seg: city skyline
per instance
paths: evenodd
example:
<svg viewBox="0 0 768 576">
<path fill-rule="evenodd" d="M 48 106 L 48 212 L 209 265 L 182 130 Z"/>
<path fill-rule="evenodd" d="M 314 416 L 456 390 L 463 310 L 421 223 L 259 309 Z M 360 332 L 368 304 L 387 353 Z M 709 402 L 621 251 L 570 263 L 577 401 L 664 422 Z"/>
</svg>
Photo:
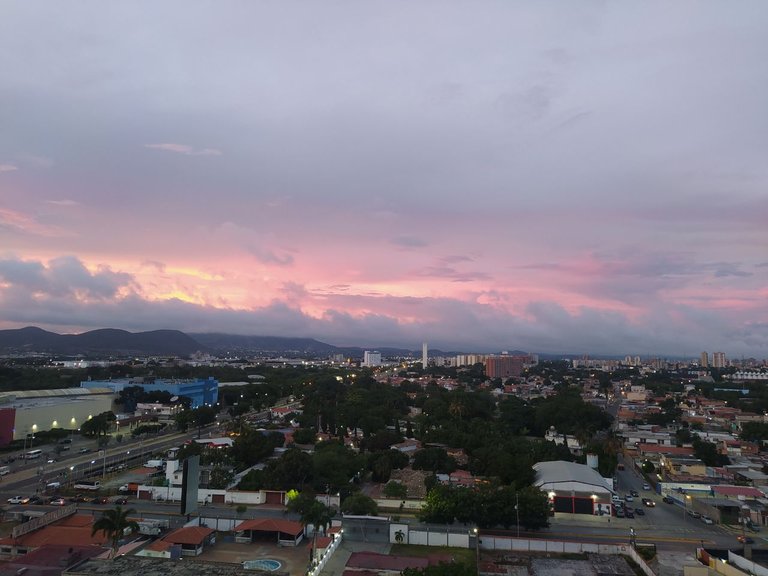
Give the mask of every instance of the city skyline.
<svg viewBox="0 0 768 576">
<path fill-rule="evenodd" d="M 0 329 L 35 325 L 57 332 L 80 332 L 109 326 L 134 331 L 158 329 L 314 338 L 331 344 L 367 346 L 474 350 L 515 349 L 544 353 L 634 354 L 697 357 L 705 350 L 763 359 L 768 349 L 768 133 L 767 6 L 763 2 L 614 5 L 601 2 L 360 3 L 234 2 L 224 6 L 199 3 L 62 4 L 6 2 L 0 12 Z"/>
</svg>

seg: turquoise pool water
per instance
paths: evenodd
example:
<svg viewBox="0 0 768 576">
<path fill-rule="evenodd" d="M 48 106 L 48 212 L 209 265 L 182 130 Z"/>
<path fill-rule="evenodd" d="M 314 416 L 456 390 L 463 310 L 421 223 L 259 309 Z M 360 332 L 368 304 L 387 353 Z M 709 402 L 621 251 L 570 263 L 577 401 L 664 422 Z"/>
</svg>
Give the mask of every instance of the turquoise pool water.
<svg viewBox="0 0 768 576">
<path fill-rule="evenodd" d="M 255 560 L 243 561 L 243 568 L 257 570 L 276 571 L 282 566 L 281 562 L 274 559 L 259 559 Z"/>
</svg>

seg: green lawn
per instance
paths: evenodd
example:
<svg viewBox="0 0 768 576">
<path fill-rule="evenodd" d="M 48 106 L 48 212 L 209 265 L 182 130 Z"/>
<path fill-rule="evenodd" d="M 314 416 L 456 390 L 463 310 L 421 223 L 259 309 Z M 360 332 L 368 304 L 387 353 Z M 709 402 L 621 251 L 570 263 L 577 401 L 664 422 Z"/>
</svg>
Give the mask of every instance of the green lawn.
<svg viewBox="0 0 768 576">
<path fill-rule="evenodd" d="M 390 555 L 415 556 L 427 556 L 433 554 L 443 554 L 450 555 L 458 562 L 474 566 L 476 561 L 475 556 L 475 552 L 473 549 L 449 547 L 423 546 L 416 545 L 394 544 L 391 549 Z"/>
</svg>

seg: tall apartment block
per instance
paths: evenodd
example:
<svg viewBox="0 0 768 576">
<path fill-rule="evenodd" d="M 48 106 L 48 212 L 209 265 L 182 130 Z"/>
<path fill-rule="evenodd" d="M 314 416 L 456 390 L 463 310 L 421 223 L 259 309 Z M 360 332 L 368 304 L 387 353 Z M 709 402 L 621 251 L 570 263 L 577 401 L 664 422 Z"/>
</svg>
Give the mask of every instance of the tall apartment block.
<svg viewBox="0 0 768 576">
<path fill-rule="evenodd" d="M 701 352 L 700 361 L 700 366 L 705 368 L 709 367 L 709 363 L 708 354 L 705 350 L 704 352 Z"/>
<path fill-rule="evenodd" d="M 727 360 L 724 352 L 714 352 L 712 355 L 712 366 L 716 368 L 722 368 L 727 366 Z"/>
</svg>

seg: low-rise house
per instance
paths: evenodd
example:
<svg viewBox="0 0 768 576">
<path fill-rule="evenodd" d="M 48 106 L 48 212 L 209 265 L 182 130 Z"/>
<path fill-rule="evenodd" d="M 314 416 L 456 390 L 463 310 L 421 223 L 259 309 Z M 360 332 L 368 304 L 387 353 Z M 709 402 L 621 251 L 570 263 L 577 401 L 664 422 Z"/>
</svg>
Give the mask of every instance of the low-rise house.
<svg viewBox="0 0 768 576">
<path fill-rule="evenodd" d="M 207 546 L 215 544 L 215 530 L 204 526 L 188 526 L 172 531 L 161 539 L 172 545 L 180 545 L 182 556 L 199 556 Z"/>
</svg>

